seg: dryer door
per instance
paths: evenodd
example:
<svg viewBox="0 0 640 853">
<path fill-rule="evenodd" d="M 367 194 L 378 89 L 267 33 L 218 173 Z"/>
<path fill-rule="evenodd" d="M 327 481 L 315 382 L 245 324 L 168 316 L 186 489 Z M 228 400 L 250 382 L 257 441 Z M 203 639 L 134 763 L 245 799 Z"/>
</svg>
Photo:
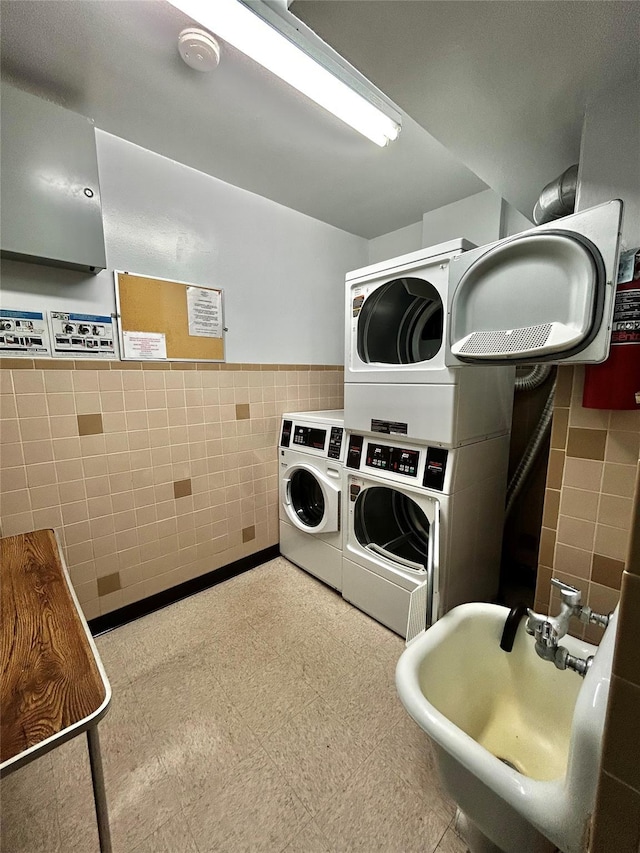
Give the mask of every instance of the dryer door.
<svg viewBox="0 0 640 853">
<path fill-rule="evenodd" d="M 431 531 L 435 503 L 430 499 L 427 506 L 422 506 L 410 495 L 396 488 L 377 484 L 361 490 L 357 497 L 353 511 L 353 534 L 361 547 L 399 569 L 422 573 L 428 573 L 433 557 L 431 541 Z"/>
<path fill-rule="evenodd" d="M 390 280 L 377 288 L 360 305 L 354 299 L 353 312 L 357 319 L 356 344 L 358 358 L 365 364 L 388 365 L 412 365 L 431 361 L 441 348 L 443 340 L 443 323 L 444 315 L 442 299 L 433 284 L 423 278 L 408 275 Z"/>
<path fill-rule="evenodd" d="M 447 343 L 445 359 L 447 365 L 555 362 L 591 363 L 605 360 L 608 356 L 614 303 L 622 210 L 622 201 L 616 200 L 535 228 L 496 243 L 467 252 L 452 259 L 449 268 L 450 308 L 447 319 Z"/>
<path fill-rule="evenodd" d="M 340 482 L 333 482 L 325 475 L 311 465 L 301 463 L 288 468 L 283 477 L 283 503 L 286 513 L 292 524 L 302 531 L 314 534 L 336 532 L 340 529 Z"/>
</svg>

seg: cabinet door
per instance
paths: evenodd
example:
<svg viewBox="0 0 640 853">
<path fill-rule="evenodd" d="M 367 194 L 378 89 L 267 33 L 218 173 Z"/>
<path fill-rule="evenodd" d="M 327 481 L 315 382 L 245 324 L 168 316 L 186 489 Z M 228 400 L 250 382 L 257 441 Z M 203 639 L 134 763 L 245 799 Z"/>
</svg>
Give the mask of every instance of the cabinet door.
<svg viewBox="0 0 640 853">
<path fill-rule="evenodd" d="M 94 127 L 88 119 L 3 83 L 1 104 L 2 112 L 1 163 L 2 183 L 1 242 L 2 255 L 14 259 L 97 272 L 106 267 Z"/>
<path fill-rule="evenodd" d="M 615 200 L 462 254 L 452 259 L 449 269 L 450 307 L 447 320 L 447 347 L 445 359 L 447 365 L 558 362 L 590 363 L 604 361 L 608 356 L 614 303 L 622 210 L 622 201 Z"/>
</svg>

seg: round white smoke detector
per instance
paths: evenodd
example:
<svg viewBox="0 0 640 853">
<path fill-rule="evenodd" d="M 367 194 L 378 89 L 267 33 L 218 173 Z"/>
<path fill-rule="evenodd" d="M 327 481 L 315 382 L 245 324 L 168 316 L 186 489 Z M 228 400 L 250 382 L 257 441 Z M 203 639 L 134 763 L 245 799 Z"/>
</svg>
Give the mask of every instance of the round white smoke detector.
<svg viewBox="0 0 640 853">
<path fill-rule="evenodd" d="M 218 42 L 210 33 L 198 28 L 186 28 L 179 34 L 178 45 L 179 53 L 186 64 L 196 70 L 206 72 L 214 70 L 220 62 L 220 48 Z"/>
</svg>

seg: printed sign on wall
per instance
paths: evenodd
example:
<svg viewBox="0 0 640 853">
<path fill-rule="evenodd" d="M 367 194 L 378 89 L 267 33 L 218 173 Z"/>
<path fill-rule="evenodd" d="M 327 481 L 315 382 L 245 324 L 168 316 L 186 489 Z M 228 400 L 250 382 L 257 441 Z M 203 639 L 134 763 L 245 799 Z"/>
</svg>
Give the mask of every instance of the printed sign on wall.
<svg viewBox="0 0 640 853">
<path fill-rule="evenodd" d="M 114 332 L 113 319 L 109 316 L 81 314 L 51 311 L 49 315 L 53 355 L 58 356 L 88 357 L 93 358 L 115 358 Z"/>
<path fill-rule="evenodd" d="M 162 333 L 123 331 L 123 354 L 125 358 L 138 359 L 167 359 L 166 342 L 166 336 Z"/>
<path fill-rule="evenodd" d="M 45 318 L 43 313 L 30 311 L 0 309 L 0 354 L 7 356 L 45 357 L 50 355 L 49 332 Z"/>
<path fill-rule="evenodd" d="M 221 338 L 223 334 L 222 317 L 222 291 L 214 289 L 191 286 L 186 286 L 188 326 L 190 336 Z"/>
</svg>

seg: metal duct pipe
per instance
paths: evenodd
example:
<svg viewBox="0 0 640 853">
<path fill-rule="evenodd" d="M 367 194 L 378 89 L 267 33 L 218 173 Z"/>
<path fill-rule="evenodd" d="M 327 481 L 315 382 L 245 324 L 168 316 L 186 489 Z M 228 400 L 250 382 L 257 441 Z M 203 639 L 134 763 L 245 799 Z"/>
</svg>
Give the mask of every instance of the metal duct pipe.
<svg viewBox="0 0 640 853">
<path fill-rule="evenodd" d="M 557 178 L 545 186 L 533 210 L 533 220 L 536 225 L 540 225 L 573 213 L 575 207 L 578 173 L 578 164 L 571 166 Z"/>
</svg>

